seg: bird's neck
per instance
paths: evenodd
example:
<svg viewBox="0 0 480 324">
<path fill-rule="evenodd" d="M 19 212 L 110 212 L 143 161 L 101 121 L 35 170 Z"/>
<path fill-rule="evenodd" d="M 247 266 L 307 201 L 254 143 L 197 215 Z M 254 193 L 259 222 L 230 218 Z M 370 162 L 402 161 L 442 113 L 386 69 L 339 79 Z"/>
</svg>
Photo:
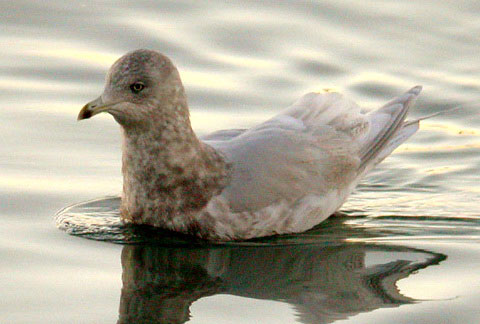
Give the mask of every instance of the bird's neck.
<svg viewBox="0 0 480 324">
<path fill-rule="evenodd" d="M 211 147 L 203 143 L 195 136 L 188 119 L 182 121 L 171 119 L 162 121 L 160 126 L 149 131 L 139 132 L 133 132 L 124 129 L 124 134 L 122 170 L 123 176 L 122 217 L 124 221 L 140 224 L 147 224 L 177 230 L 185 231 L 185 228 L 176 228 L 176 223 L 181 223 L 194 213 L 203 209 L 212 197 L 219 194 L 228 181 L 229 167 L 222 157 Z M 185 223 L 178 226 L 191 226 Z"/>
</svg>

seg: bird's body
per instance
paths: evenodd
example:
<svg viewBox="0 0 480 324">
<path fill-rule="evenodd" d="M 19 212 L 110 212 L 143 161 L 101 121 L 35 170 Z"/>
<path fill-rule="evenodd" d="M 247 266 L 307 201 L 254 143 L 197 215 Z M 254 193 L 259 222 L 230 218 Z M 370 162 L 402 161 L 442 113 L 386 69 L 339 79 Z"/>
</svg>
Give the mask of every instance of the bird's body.
<svg viewBox="0 0 480 324">
<path fill-rule="evenodd" d="M 416 87 L 377 110 L 367 112 L 337 93 L 308 93 L 285 111 L 265 122 L 246 130 L 225 130 L 198 138 L 191 128 L 186 97 L 177 71 L 168 58 L 153 51 L 139 50 L 125 55 L 111 67 L 104 93 L 100 98 L 84 107 L 79 116 L 81 120 L 102 111 L 110 112 L 123 128 L 124 141 L 122 170 L 124 178 L 121 213 L 123 221 L 139 224 L 147 224 L 194 235 L 211 240 L 233 240 L 304 231 L 323 221 L 340 207 L 364 175 L 419 129 L 417 121 L 405 122 L 406 114 L 422 88 Z"/>
</svg>

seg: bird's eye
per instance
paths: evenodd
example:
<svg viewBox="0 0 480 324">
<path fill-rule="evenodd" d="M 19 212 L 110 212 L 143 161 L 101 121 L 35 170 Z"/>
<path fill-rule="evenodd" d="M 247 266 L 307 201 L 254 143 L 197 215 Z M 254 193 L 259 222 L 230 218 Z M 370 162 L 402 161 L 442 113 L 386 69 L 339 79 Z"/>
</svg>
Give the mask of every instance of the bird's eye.
<svg viewBox="0 0 480 324">
<path fill-rule="evenodd" d="M 136 82 L 130 85 L 130 87 L 131 91 L 136 94 L 137 94 L 142 91 L 145 87 L 145 85 L 141 82 Z"/>
</svg>

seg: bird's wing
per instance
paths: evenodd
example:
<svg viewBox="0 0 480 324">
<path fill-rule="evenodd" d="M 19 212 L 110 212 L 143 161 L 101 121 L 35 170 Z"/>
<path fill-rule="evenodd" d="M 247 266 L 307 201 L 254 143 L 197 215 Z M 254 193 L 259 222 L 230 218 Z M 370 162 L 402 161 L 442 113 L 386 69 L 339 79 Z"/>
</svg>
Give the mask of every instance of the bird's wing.
<svg viewBox="0 0 480 324">
<path fill-rule="evenodd" d="M 235 211 L 256 210 L 281 200 L 294 201 L 309 194 L 320 195 L 345 188 L 357 183 L 360 177 L 387 156 L 418 129 L 418 121 L 404 122 L 406 115 L 422 87 L 415 87 L 376 110 L 368 112 L 338 93 L 308 93 L 283 112 L 269 120 L 250 129 L 232 131 L 233 136 L 220 137 L 206 142 L 224 154 L 234 167 L 231 182 L 222 193 Z"/>
<path fill-rule="evenodd" d="M 356 176 L 360 161 L 357 139 L 365 134 L 368 123 L 357 105 L 335 93 L 308 94 L 281 114 L 228 140 L 222 141 L 205 141 L 224 154 L 233 167 L 232 180 L 222 193 L 228 200 L 232 209 L 236 211 L 256 210 L 270 205 L 280 200 L 294 201 L 309 194 L 321 195 L 350 185 Z"/>
<path fill-rule="evenodd" d="M 224 141 L 229 140 L 241 134 L 247 130 L 245 129 L 230 129 L 226 130 L 220 130 L 200 137 L 200 140 L 205 141 Z"/>
<path fill-rule="evenodd" d="M 369 122 L 369 131 L 362 141 L 360 153 L 361 161 L 361 169 L 367 171 L 380 162 L 389 155 L 400 145 L 410 137 L 418 130 L 420 119 L 407 122 L 405 120 L 409 110 L 422 90 L 422 86 L 416 86 L 411 89 L 402 95 L 393 99 L 378 109 L 367 113 L 366 116 Z"/>
</svg>

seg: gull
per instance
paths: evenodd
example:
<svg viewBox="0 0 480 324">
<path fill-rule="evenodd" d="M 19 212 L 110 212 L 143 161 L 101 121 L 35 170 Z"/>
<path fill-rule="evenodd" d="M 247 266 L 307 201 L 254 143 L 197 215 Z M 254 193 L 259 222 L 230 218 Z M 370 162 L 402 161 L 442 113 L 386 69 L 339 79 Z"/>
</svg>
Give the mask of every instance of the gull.
<svg viewBox="0 0 480 324">
<path fill-rule="evenodd" d="M 196 236 L 211 241 L 242 240 L 272 235 L 303 232 L 322 222 L 340 208 L 365 174 L 417 131 L 421 119 L 406 121 L 407 114 L 421 90 L 421 86 L 416 86 L 377 109 L 368 111 L 336 92 L 308 93 L 279 114 L 251 128 L 218 131 L 203 137 L 198 137 L 191 128 L 186 94 L 177 69 L 168 57 L 153 50 L 140 49 L 127 53 L 115 62 L 107 73 L 105 87 L 102 95 L 84 106 L 78 116 L 78 120 L 87 119 L 102 112 L 108 112 L 121 126 L 123 140 L 122 151 L 123 188 L 120 211 L 122 222 L 149 225 Z"/>
</svg>

